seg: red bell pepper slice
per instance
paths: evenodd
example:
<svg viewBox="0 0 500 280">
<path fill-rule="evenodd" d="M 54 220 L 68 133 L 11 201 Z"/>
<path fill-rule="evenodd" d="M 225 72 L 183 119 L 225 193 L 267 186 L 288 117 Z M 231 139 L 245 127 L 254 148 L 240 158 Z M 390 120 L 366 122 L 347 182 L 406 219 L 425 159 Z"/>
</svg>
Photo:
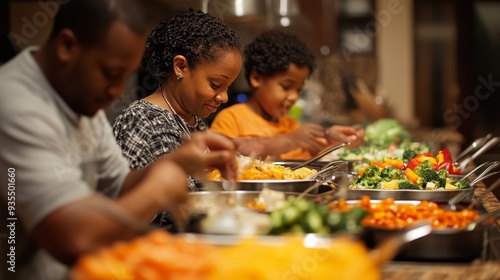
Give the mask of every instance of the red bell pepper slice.
<svg viewBox="0 0 500 280">
<path fill-rule="evenodd" d="M 438 165 L 444 162 L 452 162 L 452 159 L 451 154 L 448 149 L 444 149 L 439 151 L 438 152 L 436 156 L 437 162 Z"/>
<path fill-rule="evenodd" d="M 414 158 L 412 159 L 408 162 L 408 163 L 406 167 L 408 168 L 406 169 L 410 169 L 412 170 L 416 167 L 420 165 L 420 162 L 416 161 L 418 160 Z"/>
</svg>

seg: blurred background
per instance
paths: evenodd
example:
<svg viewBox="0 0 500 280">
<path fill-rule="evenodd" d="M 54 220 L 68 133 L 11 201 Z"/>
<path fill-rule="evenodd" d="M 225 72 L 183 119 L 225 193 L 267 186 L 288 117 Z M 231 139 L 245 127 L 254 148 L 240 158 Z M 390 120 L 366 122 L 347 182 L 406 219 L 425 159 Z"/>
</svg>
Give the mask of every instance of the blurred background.
<svg viewBox="0 0 500 280">
<path fill-rule="evenodd" d="M 457 152 L 475 139 L 488 133 L 500 136 L 500 118 L 497 114 L 500 102 L 500 1 L 472 0 L 452 1 L 410 0 L 140 0 L 151 29 L 159 22 L 189 8 L 199 9 L 219 17 L 236 31 L 245 45 L 261 32 L 272 27 L 295 33 L 305 41 L 317 57 L 318 67 L 307 84 L 301 99 L 290 113 L 301 121 L 312 121 L 324 124 L 366 124 L 383 117 L 395 118 L 411 130 L 416 139 L 432 140 Z M 5 62 L 26 46 L 42 44 L 47 37 L 57 5 L 54 1 L 26 0 L 0 0 L 1 42 L 0 63 Z M 146 95 L 154 89 L 146 75 L 140 71 L 130 80 L 128 92 L 107 111 L 111 122 L 129 102 Z M 230 93 L 230 100 L 225 106 L 244 101 L 249 94 L 249 88 L 241 74 Z M 498 149 L 494 149 L 484 157 L 500 158 Z"/>
</svg>

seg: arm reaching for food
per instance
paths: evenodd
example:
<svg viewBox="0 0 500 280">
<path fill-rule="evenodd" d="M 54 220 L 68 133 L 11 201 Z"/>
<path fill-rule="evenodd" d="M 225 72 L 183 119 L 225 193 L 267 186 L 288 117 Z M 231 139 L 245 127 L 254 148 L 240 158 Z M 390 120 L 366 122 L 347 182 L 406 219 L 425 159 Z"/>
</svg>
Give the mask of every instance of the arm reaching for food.
<svg viewBox="0 0 500 280">
<path fill-rule="evenodd" d="M 325 129 L 325 134 L 329 144 L 331 145 L 336 144 L 342 142 L 350 142 L 351 144 L 348 148 L 354 148 L 359 146 L 363 144 L 364 142 L 363 138 L 365 133 L 363 129 L 357 129 L 353 127 L 349 126 L 334 125 Z"/>
<path fill-rule="evenodd" d="M 311 154 L 316 154 L 327 146 L 328 146 L 328 141 L 325 137 L 325 130 L 320 125 L 311 123 L 309 124 L 305 124 L 292 131 L 291 132 L 268 137 L 237 137 L 233 139 L 239 153 L 249 156 L 252 155 L 258 158 L 278 158 L 283 154 L 295 150 L 300 149 Z"/>
</svg>

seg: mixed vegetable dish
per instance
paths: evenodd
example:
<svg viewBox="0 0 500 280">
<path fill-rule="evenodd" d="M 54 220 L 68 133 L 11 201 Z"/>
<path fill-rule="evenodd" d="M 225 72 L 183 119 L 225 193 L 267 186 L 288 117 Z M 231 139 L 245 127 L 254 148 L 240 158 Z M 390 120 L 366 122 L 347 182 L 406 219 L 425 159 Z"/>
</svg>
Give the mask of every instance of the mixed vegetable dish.
<svg viewBox="0 0 500 280">
<path fill-rule="evenodd" d="M 446 190 L 465 189 L 471 187 L 467 180 L 457 180 L 449 175 L 458 175 L 462 173 L 453 163 L 450 153 L 446 148 L 433 155 L 429 152 L 418 154 L 411 150 L 406 150 L 402 159 L 388 158 L 382 161 L 371 161 L 358 170 L 358 175 L 350 187 L 352 189 L 402 189 L 429 190 L 448 189 Z"/>
</svg>

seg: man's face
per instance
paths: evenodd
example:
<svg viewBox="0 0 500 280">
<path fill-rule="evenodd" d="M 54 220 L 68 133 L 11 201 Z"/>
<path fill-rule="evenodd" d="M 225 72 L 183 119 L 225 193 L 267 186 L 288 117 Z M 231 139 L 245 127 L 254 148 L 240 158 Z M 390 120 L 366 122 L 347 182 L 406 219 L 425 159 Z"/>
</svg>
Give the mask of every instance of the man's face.
<svg viewBox="0 0 500 280">
<path fill-rule="evenodd" d="M 113 101 L 123 95 L 128 77 L 137 69 L 140 64 L 144 49 L 146 37 L 135 33 L 124 24 L 120 22 L 116 22 L 112 24 L 104 38 L 103 42 L 87 47 L 83 47 L 67 65 L 65 70 L 61 75 L 61 86 L 59 90 L 61 94 L 70 107 L 77 113 L 82 115 L 91 116 L 95 115 L 98 110 L 107 108 Z"/>
</svg>

